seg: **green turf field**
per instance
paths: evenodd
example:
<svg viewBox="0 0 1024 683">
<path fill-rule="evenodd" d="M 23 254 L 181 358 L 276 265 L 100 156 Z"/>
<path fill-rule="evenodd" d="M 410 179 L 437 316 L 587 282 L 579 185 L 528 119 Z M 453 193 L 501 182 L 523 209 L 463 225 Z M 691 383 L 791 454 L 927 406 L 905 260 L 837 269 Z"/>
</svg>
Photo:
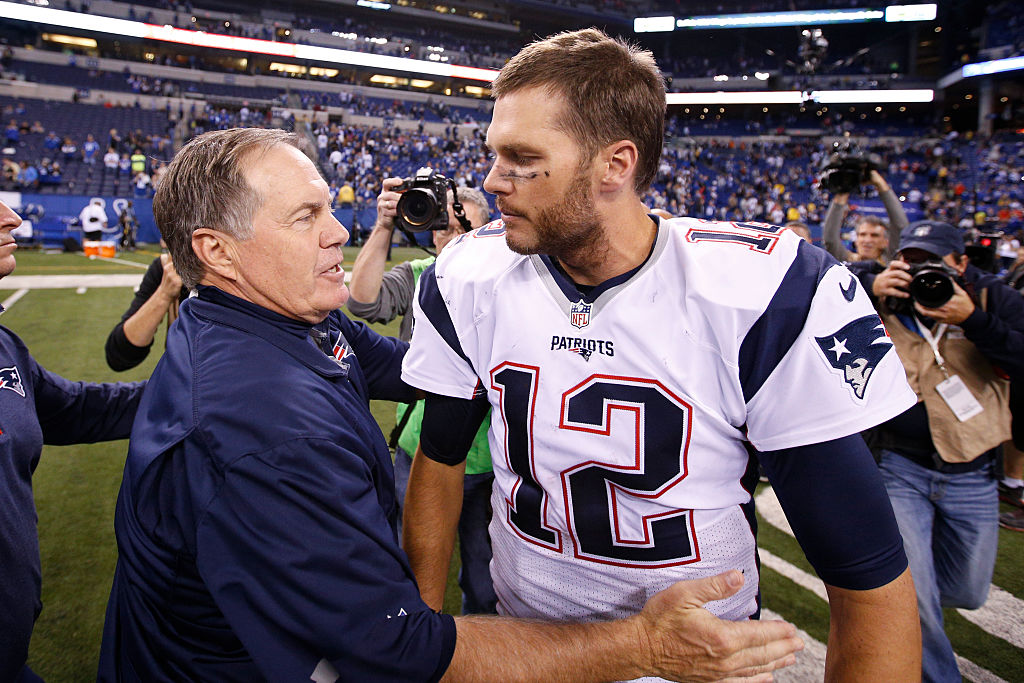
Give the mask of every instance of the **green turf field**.
<svg viewBox="0 0 1024 683">
<path fill-rule="evenodd" d="M 113 513 L 127 442 L 86 446 L 46 447 L 34 479 L 41 541 L 44 610 L 36 626 L 29 664 L 49 682 L 94 681 L 103 615 L 116 555 L 112 530 Z M 0 323 L 22 336 L 40 364 L 68 378 L 98 381 L 133 380 L 148 377 L 161 353 L 164 333 L 161 329 L 149 359 L 135 370 L 115 374 L 106 366 L 103 349 L 105 338 L 131 300 L 132 292 L 126 288 L 99 289 L 78 293 L 73 289 L 32 289 L 0 317 Z M 1000 679 L 1024 683 L 1024 651 L 1006 640 L 1007 634 L 993 635 L 950 609 L 947 626 L 957 652 Z M 822 642 L 828 631 L 827 607 L 819 597 L 774 570 L 765 568 L 762 581 L 764 606 L 792 621 Z M 80 255 L 21 252 L 16 275 L 120 273 L 142 273 L 140 265 L 87 259 Z M 1024 597 L 1024 534 L 1001 531 L 995 584 L 1019 599 Z M 811 572 L 794 539 L 761 519 L 759 539 L 762 547 L 792 566 Z M 372 407 L 386 434 L 394 423 L 394 404 L 375 402 Z M 456 614 L 459 605 L 457 587 L 450 581 L 445 610 Z M 157 252 L 152 249 L 128 255 L 126 259 L 145 266 Z M 1007 627 L 1019 641 L 1024 612 L 1018 612 Z M 419 250 L 395 249 L 395 261 L 421 257 Z M 386 333 L 397 333 L 397 323 L 379 328 Z M 346 268 L 350 268 L 355 251 L 347 249 Z M 13 292 L 0 290 L 0 302 Z"/>
</svg>

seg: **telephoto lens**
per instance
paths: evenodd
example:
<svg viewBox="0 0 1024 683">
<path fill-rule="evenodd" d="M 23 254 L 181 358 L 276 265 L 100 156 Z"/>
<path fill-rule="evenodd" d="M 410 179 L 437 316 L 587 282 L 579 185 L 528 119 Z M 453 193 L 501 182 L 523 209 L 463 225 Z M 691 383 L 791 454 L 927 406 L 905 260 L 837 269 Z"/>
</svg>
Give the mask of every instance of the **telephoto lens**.
<svg viewBox="0 0 1024 683">
<path fill-rule="evenodd" d="M 438 216 L 440 205 L 434 193 L 430 188 L 413 188 L 403 193 L 397 204 L 397 212 L 402 221 L 413 231 L 420 231 L 432 229 L 428 226 Z"/>
<path fill-rule="evenodd" d="M 915 274 L 909 288 L 912 298 L 926 308 L 939 308 L 950 300 L 954 294 L 953 278 L 942 268 L 925 266 Z"/>
</svg>

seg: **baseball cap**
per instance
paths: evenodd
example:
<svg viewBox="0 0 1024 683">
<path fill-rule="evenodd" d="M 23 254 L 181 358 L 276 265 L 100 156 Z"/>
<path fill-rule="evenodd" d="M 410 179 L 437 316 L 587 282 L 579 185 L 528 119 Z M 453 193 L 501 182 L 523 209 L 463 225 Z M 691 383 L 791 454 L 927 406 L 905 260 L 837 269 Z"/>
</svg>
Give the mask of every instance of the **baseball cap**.
<svg viewBox="0 0 1024 683">
<path fill-rule="evenodd" d="M 965 254 L 965 246 L 961 232 L 951 224 L 938 221 L 923 220 L 912 223 L 902 231 L 900 238 L 899 251 L 913 248 L 923 250 L 940 258 L 950 253 Z"/>
</svg>

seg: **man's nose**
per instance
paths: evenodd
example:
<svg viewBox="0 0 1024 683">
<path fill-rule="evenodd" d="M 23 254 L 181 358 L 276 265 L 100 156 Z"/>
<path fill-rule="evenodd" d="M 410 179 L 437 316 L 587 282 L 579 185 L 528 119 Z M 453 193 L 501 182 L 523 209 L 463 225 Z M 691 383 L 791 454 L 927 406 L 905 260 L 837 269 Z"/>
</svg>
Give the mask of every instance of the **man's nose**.
<svg viewBox="0 0 1024 683">
<path fill-rule="evenodd" d="M 496 164 L 492 166 L 484 180 L 483 186 L 486 192 L 497 195 L 509 194 L 514 188 L 512 181 L 504 177 L 499 173 Z"/>
<path fill-rule="evenodd" d="M 323 248 L 329 248 L 337 246 L 342 246 L 348 242 L 350 234 L 348 230 L 332 214 L 330 218 L 330 226 L 320 234 L 320 246 Z"/>
</svg>

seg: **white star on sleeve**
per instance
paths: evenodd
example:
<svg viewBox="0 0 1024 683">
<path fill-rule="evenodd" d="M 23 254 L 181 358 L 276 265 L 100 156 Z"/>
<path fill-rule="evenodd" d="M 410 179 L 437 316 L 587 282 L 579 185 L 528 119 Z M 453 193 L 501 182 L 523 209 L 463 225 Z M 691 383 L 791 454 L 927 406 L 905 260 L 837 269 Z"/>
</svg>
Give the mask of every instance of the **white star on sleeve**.
<svg viewBox="0 0 1024 683">
<path fill-rule="evenodd" d="M 835 337 L 833 337 L 834 345 L 828 350 L 836 353 L 836 362 L 840 359 L 842 355 L 850 353 L 846 347 L 846 339 L 840 341 Z"/>
</svg>

